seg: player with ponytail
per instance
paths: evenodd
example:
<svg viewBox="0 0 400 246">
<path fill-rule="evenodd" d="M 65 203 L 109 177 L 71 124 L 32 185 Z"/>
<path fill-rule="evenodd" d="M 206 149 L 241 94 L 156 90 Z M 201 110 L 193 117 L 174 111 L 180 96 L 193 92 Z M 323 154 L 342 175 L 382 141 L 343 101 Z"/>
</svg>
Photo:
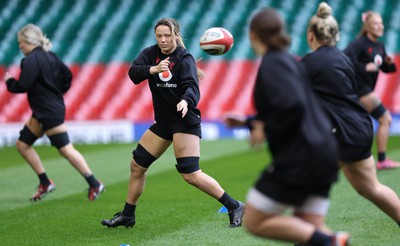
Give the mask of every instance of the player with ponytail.
<svg viewBox="0 0 400 246">
<path fill-rule="evenodd" d="M 32 24 L 28 24 L 19 30 L 17 35 L 20 49 L 25 57 L 21 62 L 21 74 L 18 81 L 7 72 L 5 76 L 8 91 L 12 93 L 27 93 L 29 105 L 32 111 L 32 115 L 26 122 L 16 143 L 17 150 L 28 163 L 38 176 L 40 183 L 38 189 L 31 197 L 31 201 L 37 201 L 42 199 L 49 193 L 55 190 L 55 185 L 53 181 L 48 178 L 43 165 L 37 153 L 32 146 L 36 140 L 46 134 L 52 145 L 58 149 L 59 153 L 69 161 L 71 165 L 79 171 L 89 184 L 88 197 L 89 200 L 95 200 L 104 189 L 104 185 L 95 178 L 85 159 L 74 147 L 69 139 L 66 126 L 64 122 L 65 118 L 65 106 L 63 96 L 69 89 L 72 81 L 72 74 L 68 67 L 50 50 L 52 46 L 50 40 L 46 37 L 38 26 Z"/>
</svg>

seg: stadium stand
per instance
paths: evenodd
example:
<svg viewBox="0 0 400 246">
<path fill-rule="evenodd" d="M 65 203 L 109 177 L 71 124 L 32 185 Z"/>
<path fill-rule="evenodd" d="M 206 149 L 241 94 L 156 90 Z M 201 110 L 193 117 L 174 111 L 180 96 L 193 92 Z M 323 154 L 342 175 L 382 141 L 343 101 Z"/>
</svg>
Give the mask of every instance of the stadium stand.
<svg viewBox="0 0 400 246">
<path fill-rule="evenodd" d="M 151 95 L 145 83 L 134 87 L 127 75 L 130 63 L 144 47 L 155 44 L 153 26 L 158 19 L 166 16 L 175 18 L 179 21 L 186 46 L 196 59 L 202 58 L 199 65 L 207 75 L 200 85 L 202 96 L 199 106 L 202 111 L 204 120 L 218 120 L 225 111 L 252 113 L 251 93 L 256 72 L 259 61 L 252 51 L 248 39 L 247 18 L 259 7 L 270 6 L 278 9 L 285 18 L 292 41 L 291 52 L 299 57 L 310 51 L 305 38 L 308 21 L 320 1 L 316 0 L 169 0 L 101 0 L 1 0 L 0 5 L 0 75 L 2 80 L 6 70 L 18 77 L 20 62 L 22 55 L 18 48 L 16 33 L 24 25 L 30 22 L 39 25 L 53 42 L 53 49 L 70 67 L 74 75 L 73 87 L 65 96 L 68 120 L 117 119 L 129 119 L 133 121 L 152 121 Z M 360 0 L 350 2 L 342 0 L 328 0 L 341 27 L 341 40 L 338 44 L 338 48 L 344 48 L 348 42 L 356 37 L 361 26 L 361 12 L 371 9 L 382 13 L 387 31 L 382 39 L 391 55 L 400 52 L 400 1 Z M 204 31 L 212 26 L 220 26 L 230 30 L 235 39 L 234 47 L 225 55 L 218 57 L 209 56 L 199 48 L 199 38 Z M 13 95 L 7 92 L 4 83 L 0 83 L 0 122 L 16 122 L 25 120 L 30 113 L 25 95 Z M 394 112 L 400 113 L 400 74 L 380 75 L 377 90 L 385 105 Z M 396 63 L 400 66 L 400 57 L 397 54 Z"/>
</svg>

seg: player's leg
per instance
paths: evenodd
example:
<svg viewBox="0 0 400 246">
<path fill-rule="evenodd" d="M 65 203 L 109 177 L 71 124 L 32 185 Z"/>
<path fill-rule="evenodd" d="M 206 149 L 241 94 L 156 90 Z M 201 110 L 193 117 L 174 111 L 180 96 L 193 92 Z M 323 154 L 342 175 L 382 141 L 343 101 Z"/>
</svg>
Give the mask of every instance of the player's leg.
<svg viewBox="0 0 400 246">
<path fill-rule="evenodd" d="M 16 147 L 21 156 L 25 159 L 35 172 L 35 173 L 39 175 L 45 172 L 45 171 L 39 156 L 32 146 L 37 139 L 43 136 L 44 133 L 41 127 L 39 122 L 34 118 L 30 118 L 25 124 L 23 129 L 20 132 L 19 138 L 16 143 Z"/>
<path fill-rule="evenodd" d="M 400 202 L 399 198 L 395 192 L 388 187 L 380 183 L 377 177 L 376 173 L 376 169 L 374 164 L 374 160 L 371 155 L 369 158 L 359 161 L 348 164 L 341 162 L 343 172 L 348 180 L 358 193 L 364 197 L 372 202 L 396 222 L 400 224 Z"/>
<path fill-rule="evenodd" d="M 332 234 L 331 230 L 326 226 L 325 221 L 325 216 L 327 215 L 329 206 L 329 199 L 324 197 L 316 196 L 312 196 L 307 199 L 301 206 L 295 209 L 294 215 L 312 224 L 320 231 L 327 234 Z"/>
<path fill-rule="evenodd" d="M 244 218 L 244 227 L 252 234 L 260 237 L 283 241 L 293 242 L 297 245 L 329 245 L 340 236 L 342 240 L 349 241 L 349 235 L 346 233 L 341 233 L 335 234 L 321 230 L 311 222 L 303 219 L 308 218 L 316 223 L 321 224 L 325 227 L 324 219 L 329 205 L 327 198 L 323 199 L 319 199 L 306 203 L 301 211 L 296 211 L 297 215 L 302 214 L 304 217 L 296 216 L 281 215 L 292 206 L 281 203 L 263 194 L 253 187 L 249 192 L 247 197 L 247 201 Z M 309 204 L 316 204 L 304 210 Z M 314 212 L 315 208 L 318 211 Z"/>
<path fill-rule="evenodd" d="M 130 166 L 131 172 L 126 202 L 135 205 L 137 202 L 144 189 L 146 177 L 145 173 L 153 162 L 157 159 L 167 150 L 171 143 L 171 141 L 162 138 L 157 135 L 151 130 L 147 130 L 141 138 L 137 147 L 133 152 L 133 158 Z"/>
<path fill-rule="evenodd" d="M 360 100 L 361 104 L 365 107 L 372 117 L 376 119 L 379 123 L 376 133 L 376 139 L 378 156 L 377 169 L 387 169 L 399 167 L 400 163 L 395 162 L 391 160 L 386 157 L 387 145 L 389 134 L 390 127 L 392 119 L 389 111 L 386 110 L 377 94 L 375 92 L 371 92 L 361 97 Z"/>
<path fill-rule="evenodd" d="M 146 179 L 146 172 L 152 163 L 164 153 L 170 145 L 171 141 L 160 137 L 152 131 L 158 132 L 160 129 L 154 124 L 150 129 L 145 132 L 141 138 L 136 148 L 133 152 L 133 158 L 130 165 L 131 173 L 129 181 L 128 192 L 125 204 L 123 210 L 115 214 L 113 218 L 109 220 L 104 220 L 101 222 L 104 226 L 111 227 L 123 226 L 128 227 L 132 227 L 136 222 L 135 213 L 137 202 L 144 190 Z"/>
<path fill-rule="evenodd" d="M 71 165 L 84 177 L 87 182 L 89 186 L 88 195 L 88 199 L 92 201 L 98 198 L 100 194 L 104 191 L 104 185 L 94 177 L 92 171 L 87 163 L 85 159 L 79 151 L 75 149 L 73 145 L 70 141 L 68 136 L 66 124 L 61 121 L 44 120 L 43 125 L 46 134 L 50 140 L 52 146 L 56 147 L 61 155 L 68 160 Z"/>
<path fill-rule="evenodd" d="M 44 133 L 38 120 L 34 118 L 30 118 L 26 123 L 23 128 L 20 132 L 19 138 L 16 143 L 16 147 L 18 151 L 21 155 L 27 162 L 38 176 L 40 183 L 36 192 L 31 196 L 30 201 L 36 201 L 40 200 L 45 197 L 45 195 L 55 190 L 55 186 L 53 182 L 48 178 L 43 165 L 39 156 L 35 150 L 32 146 L 36 140 L 40 137 L 42 137 Z"/>
<path fill-rule="evenodd" d="M 215 179 L 200 170 L 199 166 L 200 150 L 200 141 L 199 136 L 193 134 L 181 133 L 175 133 L 173 137 L 174 152 L 177 160 L 176 168 L 181 174 L 185 181 L 216 199 L 228 209 L 228 214 L 230 218 L 230 226 L 235 227 L 240 226 L 242 220 L 244 205 L 243 203 L 234 199 L 229 196 Z"/>
</svg>

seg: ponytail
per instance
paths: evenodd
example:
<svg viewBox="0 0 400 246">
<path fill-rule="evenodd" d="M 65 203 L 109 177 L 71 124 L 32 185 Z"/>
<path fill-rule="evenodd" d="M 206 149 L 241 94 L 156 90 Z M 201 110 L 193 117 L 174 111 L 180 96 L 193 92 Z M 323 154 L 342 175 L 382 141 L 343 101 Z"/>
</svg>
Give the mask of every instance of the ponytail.
<svg viewBox="0 0 400 246">
<path fill-rule="evenodd" d="M 33 24 L 27 24 L 19 30 L 17 35 L 19 40 L 22 40 L 33 45 L 42 47 L 45 51 L 49 51 L 52 47 L 52 43 L 51 42 L 43 33 L 41 29 L 37 26 Z"/>
</svg>

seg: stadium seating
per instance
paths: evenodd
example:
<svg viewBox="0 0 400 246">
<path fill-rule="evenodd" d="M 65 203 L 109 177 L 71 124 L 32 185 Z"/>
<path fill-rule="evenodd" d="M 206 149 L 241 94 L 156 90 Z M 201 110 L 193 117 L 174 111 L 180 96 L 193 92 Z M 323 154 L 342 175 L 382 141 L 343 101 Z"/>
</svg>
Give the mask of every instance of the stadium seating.
<svg viewBox="0 0 400 246">
<path fill-rule="evenodd" d="M 53 42 L 53 49 L 70 67 L 74 75 L 73 86 L 65 96 L 68 120 L 115 119 L 129 119 L 135 121 L 147 121 L 152 119 L 153 115 L 151 95 L 145 82 L 136 86 L 128 79 L 127 72 L 131 62 L 143 48 L 155 43 L 153 29 L 156 20 L 163 17 L 174 17 L 179 21 L 183 38 L 187 48 L 196 59 L 202 58 L 198 65 L 205 70 L 206 76 L 200 85 L 202 97 L 199 105 L 204 119 L 217 120 L 227 111 L 237 111 L 249 114 L 253 112 L 251 97 L 252 88 L 259 61 L 251 49 L 248 39 L 248 18 L 258 8 L 268 6 L 278 9 L 285 19 L 292 41 L 291 52 L 299 56 L 306 54 L 309 50 L 306 40 L 306 28 L 309 18 L 315 13 L 319 0 L 186 0 L 106 0 L 102 1 L 80 0 L 2 0 L 0 4 L 0 33 L 4 34 L 0 40 L 0 75 L 2 79 L 6 70 L 18 77 L 20 59 L 24 56 L 19 51 L 16 36 L 18 29 L 30 22 L 39 25 Z M 388 53 L 395 54 L 400 52 L 400 1 L 360 0 L 351 3 L 341 0 L 328 0 L 341 27 L 341 40 L 338 44 L 338 48 L 344 48 L 348 42 L 356 37 L 361 26 L 361 13 L 369 8 L 382 13 L 386 27 L 386 32 L 382 40 L 386 45 Z M 198 45 L 200 35 L 211 26 L 221 26 L 231 31 L 235 39 L 234 48 L 223 56 L 213 57 L 203 52 Z M 0 122 L 24 121 L 30 113 L 25 95 L 13 95 L 7 92 L 5 85 L 0 83 Z M 400 77 L 397 73 L 390 75 L 380 75 L 377 90 L 387 107 L 394 112 L 400 113 Z M 395 60 L 400 68 L 399 55 Z"/>
</svg>

